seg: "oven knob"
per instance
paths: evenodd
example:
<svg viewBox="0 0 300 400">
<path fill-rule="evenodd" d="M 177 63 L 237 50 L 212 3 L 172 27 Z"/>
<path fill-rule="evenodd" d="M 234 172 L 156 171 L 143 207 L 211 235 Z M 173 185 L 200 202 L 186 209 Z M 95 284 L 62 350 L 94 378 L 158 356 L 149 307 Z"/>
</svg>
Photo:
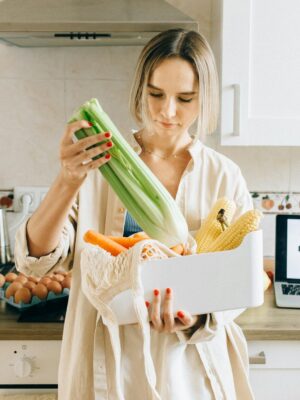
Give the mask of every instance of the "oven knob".
<svg viewBox="0 0 300 400">
<path fill-rule="evenodd" d="M 32 359 L 31 361 L 31 359 L 27 357 L 24 357 L 16 361 L 14 368 L 14 369 L 16 376 L 21 378 L 28 377 L 31 373 L 33 369 Z"/>
</svg>

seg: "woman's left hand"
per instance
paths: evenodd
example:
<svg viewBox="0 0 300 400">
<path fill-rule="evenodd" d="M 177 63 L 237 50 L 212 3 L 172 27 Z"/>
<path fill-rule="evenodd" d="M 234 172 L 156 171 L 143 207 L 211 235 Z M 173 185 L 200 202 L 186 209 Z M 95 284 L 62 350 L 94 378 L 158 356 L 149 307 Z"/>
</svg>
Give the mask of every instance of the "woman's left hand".
<svg viewBox="0 0 300 400">
<path fill-rule="evenodd" d="M 150 310 L 150 316 L 151 324 L 152 328 L 159 332 L 173 333 L 179 331 L 187 329 L 193 326 L 196 322 L 198 318 L 195 316 L 190 315 L 187 311 L 180 310 L 176 312 L 177 318 L 174 318 L 173 313 L 173 292 L 171 288 L 166 288 L 165 295 L 163 300 L 162 315 L 161 314 L 161 294 L 159 290 L 155 289 L 154 292 L 154 297 L 151 306 L 146 303 L 146 304 Z"/>
</svg>

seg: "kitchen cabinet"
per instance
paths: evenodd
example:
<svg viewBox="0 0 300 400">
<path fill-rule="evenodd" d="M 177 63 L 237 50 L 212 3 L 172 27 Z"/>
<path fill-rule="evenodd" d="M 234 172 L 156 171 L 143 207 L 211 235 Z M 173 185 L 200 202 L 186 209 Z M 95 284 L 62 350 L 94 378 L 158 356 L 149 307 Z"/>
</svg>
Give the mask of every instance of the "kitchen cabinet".
<svg viewBox="0 0 300 400">
<path fill-rule="evenodd" d="M 220 125 L 221 145 L 240 146 L 264 145 L 271 146 L 300 146 L 300 116 L 299 112 L 300 98 L 300 26 L 299 22 L 300 10 L 300 0 L 223 0 L 219 5 L 221 13 L 221 29 L 219 33 L 221 45 L 221 74 L 222 100 Z"/>
<path fill-rule="evenodd" d="M 300 374 L 300 341 L 274 340 L 259 340 L 257 341 L 249 341 L 248 346 L 250 362 L 250 379 L 256 400 L 299 400 L 300 396 L 299 378 Z"/>
</svg>

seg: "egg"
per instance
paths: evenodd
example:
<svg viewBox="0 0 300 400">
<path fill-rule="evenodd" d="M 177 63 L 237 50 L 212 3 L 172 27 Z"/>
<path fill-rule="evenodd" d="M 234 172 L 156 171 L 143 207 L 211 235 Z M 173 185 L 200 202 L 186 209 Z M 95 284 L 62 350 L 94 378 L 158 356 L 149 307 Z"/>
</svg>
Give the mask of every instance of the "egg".
<svg viewBox="0 0 300 400">
<path fill-rule="evenodd" d="M 58 282 L 62 282 L 65 278 L 65 276 L 61 274 L 58 274 L 58 273 L 54 275 L 53 280 L 57 281 Z"/>
<path fill-rule="evenodd" d="M 12 272 L 10 272 L 5 275 L 6 282 L 13 282 L 18 276 L 18 275 Z"/>
<path fill-rule="evenodd" d="M 46 287 L 48 284 L 49 283 L 53 280 L 49 277 L 49 276 L 45 276 L 41 278 L 40 283 L 44 284 Z"/>
<path fill-rule="evenodd" d="M 32 294 L 36 296 L 41 300 L 42 300 L 46 299 L 48 294 L 48 290 L 46 286 L 44 284 L 40 283 L 38 283 L 32 291 Z"/>
<path fill-rule="evenodd" d="M 5 279 L 4 275 L 0 274 L 0 288 L 4 285 L 5 281 Z"/>
<path fill-rule="evenodd" d="M 36 287 L 36 283 L 28 280 L 28 281 L 24 283 L 23 287 L 24 287 L 28 288 L 32 293 L 32 290 Z"/>
<path fill-rule="evenodd" d="M 62 291 L 62 286 L 59 282 L 55 281 L 51 281 L 47 286 L 48 290 L 54 292 L 56 294 L 60 294 Z"/>
<path fill-rule="evenodd" d="M 23 275 L 19 275 L 14 281 L 15 282 L 20 282 L 24 285 L 28 280 L 28 278 Z"/>
<path fill-rule="evenodd" d="M 11 296 L 14 296 L 15 292 L 19 289 L 23 287 L 23 286 L 21 282 L 12 282 L 7 288 L 5 292 L 5 295 L 8 300 Z"/>
<path fill-rule="evenodd" d="M 14 297 L 15 303 L 20 304 L 18 303 L 22 302 L 25 304 L 26 304 L 30 303 L 32 296 L 30 291 L 28 288 L 22 287 L 23 288 L 19 288 L 15 293 Z"/>
<path fill-rule="evenodd" d="M 37 283 L 42 279 L 34 276 L 30 276 L 29 275 L 28 280 L 33 282 L 36 283 Z"/>
<path fill-rule="evenodd" d="M 71 285 L 71 278 L 70 276 L 66 276 L 64 280 L 61 283 L 63 288 L 67 288 L 70 289 Z"/>
</svg>

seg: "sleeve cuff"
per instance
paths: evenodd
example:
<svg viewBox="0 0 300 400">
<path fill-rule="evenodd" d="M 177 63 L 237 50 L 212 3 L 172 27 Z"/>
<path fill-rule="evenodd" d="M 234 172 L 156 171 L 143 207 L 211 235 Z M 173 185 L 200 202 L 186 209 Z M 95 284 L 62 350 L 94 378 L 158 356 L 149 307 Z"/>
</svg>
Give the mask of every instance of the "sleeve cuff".
<svg viewBox="0 0 300 400">
<path fill-rule="evenodd" d="M 217 312 L 206 314 L 206 319 L 191 335 L 182 331 L 176 332 L 178 338 L 181 343 L 192 344 L 196 344 L 200 342 L 212 340 L 215 336 L 219 330 L 239 316 L 245 309 L 240 309 L 236 310 L 233 310 Z"/>
<path fill-rule="evenodd" d="M 31 275 L 37 277 L 41 277 L 48 273 L 50 269 L 51 269 L 59 263 L 60 265 L 68 257 L 70 245 L 69 234 L 69 230 L 67 226 L 64 227 L 61 237 L 57 247 L 53 251 L 47 255 L 39 257 L 40 258 L 30 256 L 29 254 L 26 233 L 27 221 L 21 225 L 16 234 L 15 246 L 14 253 L 16 268 L 18 271 L 23 273 L 26 275 Z"/>
</svg>

